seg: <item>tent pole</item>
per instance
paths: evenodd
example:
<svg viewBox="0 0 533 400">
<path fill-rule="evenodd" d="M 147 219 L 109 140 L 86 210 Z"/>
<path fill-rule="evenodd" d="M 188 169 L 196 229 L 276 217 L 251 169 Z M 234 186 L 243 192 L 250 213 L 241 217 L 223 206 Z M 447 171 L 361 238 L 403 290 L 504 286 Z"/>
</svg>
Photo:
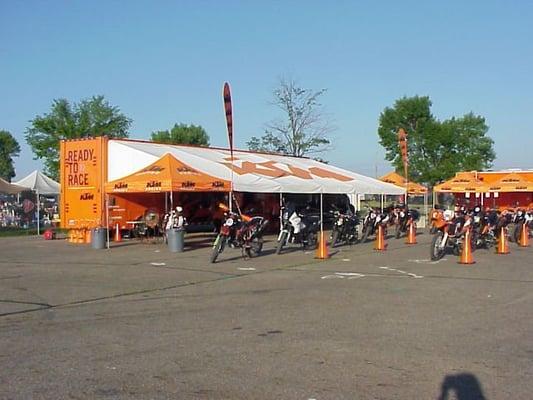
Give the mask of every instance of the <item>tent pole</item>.
<svg viewBox="0 0 533 400">
<path fill-rule="evenodd" d="M 384 196 L 385 195 L 381 194 L 380 199 L 380 205 L 381 211 L 383 214 L 384 208 Z"/>
<path fill-rule="evenodd" d="M 168 193 L 166 192 L 164 193 L 165 199 L 165 214 L 168 213 Z"/>
<path fill-rule="evenodd" d="M 279 203 L 279 231 L 281 232 L 283 228 L 283 215 L 282 211 L 283 203 L 283 194 L 284 193 L 280 192 Z"/>
<path fill-rule="evenodd" d="M 321 215 L 320 222 L 320 233 L 321 235 L 320 237 L 322 240 L 323 236 L 323 194 L 321 191 L 320 196 L 320 217 Z"/>
<path fill-rule="evenodd" d="M 106 226 L 106 244 L 108 251 L 110 248 L 110 242 L 109 223 L 109 194 L 105 194 L 105 206 Z"/>
<path fill-rule="evenodd" d="M 39 192 L 40 191 L 36 190 L 37 202 L 37 235 L 40 235 L 40 199 Z"/>
<path fill-rule="evenodd" d="M 173 210 L 174 209 L 173 204 L 173 190 L 171 190 L 170 195 L 170 202 L 171 210 Z"/>
</svg>

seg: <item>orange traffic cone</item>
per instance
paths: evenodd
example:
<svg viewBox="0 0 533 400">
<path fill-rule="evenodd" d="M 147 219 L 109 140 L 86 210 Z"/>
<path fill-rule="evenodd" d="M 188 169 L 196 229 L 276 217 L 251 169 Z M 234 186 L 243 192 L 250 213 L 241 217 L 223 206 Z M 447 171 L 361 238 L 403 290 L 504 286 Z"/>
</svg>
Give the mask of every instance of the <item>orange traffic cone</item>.
<svg viewBox="0 0 533 400">
<path fill-rule="evenodd" d="M 83 232 L 83 230 L 79 229 L 78 228 L 75 232 L 75 243 L 79 244 L 80 243 L 84 243 Z"/>
<path fill-rule="evenodd" d="M 417 244 L 416 235 L 416 227 L 414 222 L 411 222 L 409 225 L 408 234 L 406 238 L 406 244 Z"/>
<path fill-rule="evenodd" d="M 85 233 L 85 242 L 86 244 L 90 244 L 91 242 L 92 237 L 92 233 L 90 229 L 87 229 Z"/>
<path fill-rule="evenodd" d="M 510 252 L 508 243 L 506 235 L 506 229 L 502 226 L 500 233 L 500 235 L 496 251 L 497 254 L 509 254 Z"/>
<path fill-rule="evenodd" d="M 520 238 L 518 243 L 520 247 L 529 247 L 529 231 L 528 227 L 526 223 L 522 223 L 521 230 Z"/>
<path fill-rule="evenodd" d="M 382 251 L 386 250 L 386 246 L 387 246 L 385 242 L 384 229 L 382 225 L 378 225 L 378 230 L 375 243 L 374 250 Z"/>
<path fill-rule="evenodd" d="M 69 243 L 73 243 L 74 237 L 73 235 L 74 233 L 72 229 L 68 231 L 68 235 L 67 240 Z"/>
<path fill-rule="evenodd" d="M 470 229 L 467 229 L 464 236 L 464 239 L 462 252 L 460 256 L 459 264 L 474 264 L 475 262 L 473 259 L 471 245 L 471 233 Z"/>
<path fill-rule="evenodd" d="M 318 259 L 325 259 L 329 258 L 329 257 L 326 240 L 325 239 L 325 232 L 321 231 L 319 235 L 319 240 L 315 258 Z"/>
<path fill-rule="evenodd" d="M 122 240 L 119 224 L 117 223 L 116 225 L 114 241 L 117 242 L 121 242 Z"/>
</svg>

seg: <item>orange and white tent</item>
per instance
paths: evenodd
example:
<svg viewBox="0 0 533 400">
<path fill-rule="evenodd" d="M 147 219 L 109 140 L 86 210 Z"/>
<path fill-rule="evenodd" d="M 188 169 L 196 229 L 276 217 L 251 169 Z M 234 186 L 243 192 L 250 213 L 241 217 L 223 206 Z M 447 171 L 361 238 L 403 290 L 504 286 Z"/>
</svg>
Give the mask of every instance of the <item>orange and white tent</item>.
<svg viewBox="0 0 533 400">
<path fill-rule="evenodd" d="M 195 183 L 195 191 L 229 190 L 227 184 L 233 180 L 233 190 L 240 192 L 273 193 L 312 193 L 375 194 L 401 195 L 406 193 L 404 188 L 310 159 L 262 153 L 234 150 L 232 159 L 229 150 L 225 149 L 174 145 L 119 139 L 110 139 L 108 143 L 107 172 L 109 184 L 105 186 L 109 192 L 120 191 L 120 182 L 127 180 L 140 191 L 142 184 L 147 185 L 146 172 L 151 166 L 158 165 L 162 162 L 168 163 L 169 168 L 186 168 L 194 172 L 195 177 L 173 173 L 166 180 L 166 188 L 178 191 L 187 190 L 187 187 L 180 186 L 184 180 Z M 213 186 L 213 182 L 224 183 L 223 187 L 218 185 Z"/>
<path fill-rule="evenodd" d="M 160 192 L 183 191 L 195 192 L 230 191 L 230 182 L 225 180 L 214 177 L 201 172 L 177 160 L 173 155 L 167 153 L 153 163 L 132 174 L 116 180 L 109 182 L 104 186 L 107 193 L 155 193 Z"/>
<path fill-rule="evenodd" d="M 483 193 L 488 191 L 488 187 L 484 182 L 479 179 L 476 172 L 458 172 L 455 177 L 438 185 L 433 188 L 434 192 L 449 193 Z"/>
<path fill-rule="evenodd" d="M 528 180 L 523 176 L 519 174 L 515 173 L 511 173 L 506 175 L 497 181 L 487 184 L 489 192 L 533 192 L 533 181 Z"/>
<path fill-rule="evenodd" d="M 408 194 L 417 195 L 422 195 L 427 194 L 428 190 L 426 187 L 415 182 L 406 182 L 405 178 L 400 175 L 394 171 L 393 171 L 379 178 L 381 181 L 393 184 L 401 187 L 407 190 Z"/>
</svg>

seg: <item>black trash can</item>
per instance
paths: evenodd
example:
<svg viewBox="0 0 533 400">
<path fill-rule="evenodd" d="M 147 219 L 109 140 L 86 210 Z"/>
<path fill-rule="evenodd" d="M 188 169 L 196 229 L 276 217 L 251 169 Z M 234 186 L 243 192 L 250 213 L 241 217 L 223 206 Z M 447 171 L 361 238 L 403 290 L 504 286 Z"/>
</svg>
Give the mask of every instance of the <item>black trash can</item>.
<svg viewBox="0 0 533 400">
<path fill-rule="evenodd" d="M 103 228 L 94 228 L 91 233 L 91 245 L 93 249 L 105 249 L 106 247 L 107 229 Z"/>
<path fill-rule="evenodd" d="M 168 247 L 170 252 L 184 252 L 184 239 L 185 229 L 172 228 L 167 231 L 167 235 Z"/>
</svg>

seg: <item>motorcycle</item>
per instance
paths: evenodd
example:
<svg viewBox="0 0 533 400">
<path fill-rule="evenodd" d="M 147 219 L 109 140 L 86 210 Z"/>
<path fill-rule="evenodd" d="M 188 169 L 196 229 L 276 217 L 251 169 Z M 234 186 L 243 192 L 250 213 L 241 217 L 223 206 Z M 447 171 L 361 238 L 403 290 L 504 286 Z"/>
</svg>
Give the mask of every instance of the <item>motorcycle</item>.
<svg viewBox="0 0 533 400">
<path fill-rule="evenodd" d="M 374 208 L 370 208 L 367 214 L 363 220 L 362 233 L 361 242 L 365 243 L 370 235 L 375 235 L 377 231 L 379 225 L 386 227 L 390 219 L 390 215 L 386 212 L 381 213 L 380 209 Z M 385 234 L 386 237 L 386 231 Z"/>
<path fill-rule="evenodd" d="M 445 211 L 443 220 L 435 225 L 437 231 L 432 238 L 430 250 L 430 257 L 432 261 L 436 261 L 442 258 L 447 252 L 451 251 L 454 255 L 459 256 L 462 251 L 464 239 L 464 234 L 467 229 L 471 229 L 471 219 L 468 215 L 462 216 L 454 216 L 452 211 Z"/>
<path fill-rule="evenodd" d="M 316 248 L 318 242 L 317 238 L 320 227 L 320 216 L 316 215 L 298 213 L 294 210 L 289 216 L 289 211 L 284 207 L 282 207 L 282 228 L 279 234 L 277 242 L 276 253 L 279 255 L 285 246 L 290 243 L 296 244 L 300 244 L 304 250 L 309 249 Z"/>
<path fill-rule="evenodd" d="M 498 224 L 498 216 L 495 210 L 484 212 L 482 212 L 480 207 L 476 207 L 471 211 L 472 223 L 472 249 L 482 248 L 489 249 L 497 244 L 497 232 L 496 228 Z"/>
<path fill-rule="evenodd" d="M 260 255 L 263 247 L 263 232 L 268 221 L 261 216 L 252 217 L 229 211 L 225 213 L 225 219 L 214 242 L 210 260 L 213 264 L 219 255 L 223 252 L 226 246 L 241 249 L 243 258 L 251 258 Z"/>
<path fill-rule="evenodd" d="M 512 217 L 512 221 L 514 224 L 514 229 L 511 238 L 515 243 L 519 243 L 522 230 L 522 225 L 525 224 L 529 228 L 525 230 L 530 234 L 529 231 L 533 225 L 533 212 L 526 212 L 525 210 L 519 209 L 514 214 Z"/>
<path fill-rule="evenodd" d="M 332 211 L 335 218 L 331 235 L 331 246 L 335 247 L 341 244 L 347 244 L 351 245 L 358 242 L 358 234 L 359 218 L 357 214 L 350 214 L 342 213 L 338 211 Z"/>
<path fill-rule="evenodd" d="M 396 228 L 395 234 L 395 238 L 398 239 L 400 238 L 402 234 L 406 234 L 411 224 L 416 224 L 419 218 L 419 212 L 415 209 L 410 209 L 401 208 L 393 210 L 393 216 L 394 224 Z"/>
</svg>

